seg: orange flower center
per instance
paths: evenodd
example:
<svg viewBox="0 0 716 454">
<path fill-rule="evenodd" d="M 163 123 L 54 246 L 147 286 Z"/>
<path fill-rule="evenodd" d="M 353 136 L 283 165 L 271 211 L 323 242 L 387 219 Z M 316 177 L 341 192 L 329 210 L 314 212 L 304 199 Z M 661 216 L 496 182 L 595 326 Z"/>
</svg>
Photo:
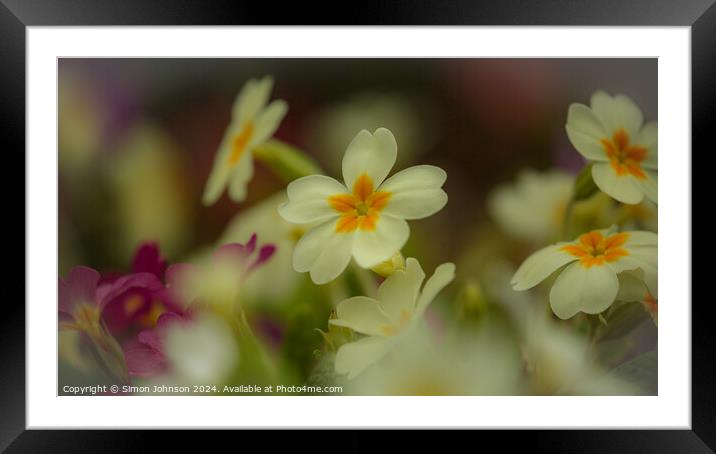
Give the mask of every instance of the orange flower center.
<svg viewBox="0 0 716 454">
<path fill-rule="evenodd" d="M 249 142 L 253 135 L 254 131 L 254 127 L 252 122 L 247 122 L 239 134 L 237 134 L 233 137 L 231 145 L 231 151 L 228 160 L 229 165 L 233 166 L 236 165 L 245 151 Z"/>
<path fill-rule="evenodd" d="M 581 235 L 578 239 L 578 244 L 565 245 L 560 249 L 580 259 L 581 264 L 586 268 L 596 265 L 599 266 L 607 262 L 613 262 L 622 257 L 629 255 L 628 251 L 622 247 L 628 238 L 629 234 L 624 232 L 605 237 L 598 231 L 594 231 Z"/>
<path fill-rule="evenodd" d="M 639 179 L 645 179 L 646 176 L 641 167 L 641 162 L 645 159 L 647 152 L 645 147 L 637 145 L 630 145 L 630 141 L 628 133 L 622 128 L 614 133 L 612 139 L 605 138 L 600 140 L 610 161 L 610 165 L 619 176 L 631 175 Z"/>
<path fill-rule="evenodd" d="M 357 179 L 354 185 L 352 194 L 341 194 L 329 197 L 328 202 L 335 210 L 341 214 L 336 224 L 336 231 L 342 233 L 347 233 L 360 229 L 366 231 L 374 230 L 379 217 L 379 213 L 386 207 L 391 194 L 386 191 L 374 191 L 372 179 L 364 172 Z"/>
</svg>

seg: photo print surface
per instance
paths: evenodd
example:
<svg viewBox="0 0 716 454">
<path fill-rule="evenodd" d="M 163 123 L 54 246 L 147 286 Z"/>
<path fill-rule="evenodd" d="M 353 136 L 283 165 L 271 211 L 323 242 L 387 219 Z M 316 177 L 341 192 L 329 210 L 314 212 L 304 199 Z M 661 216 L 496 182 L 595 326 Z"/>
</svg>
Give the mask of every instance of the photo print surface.
<svg viewBox="0 0 716 454">
<path fill-rule="evenodd" d="M 59 333 L 59 395 L 657 395 L 658 267 L 657 59 L 63 59 L 59 59 L 59 266 L 57 307 Z"/>
</svg>

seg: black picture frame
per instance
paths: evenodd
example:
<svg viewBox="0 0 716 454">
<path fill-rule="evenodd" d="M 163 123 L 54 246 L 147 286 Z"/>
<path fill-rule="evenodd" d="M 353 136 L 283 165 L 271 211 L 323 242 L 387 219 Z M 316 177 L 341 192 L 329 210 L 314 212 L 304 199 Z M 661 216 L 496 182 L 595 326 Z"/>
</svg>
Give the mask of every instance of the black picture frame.
<svg viewBox="0 0 716 454">
<path fill-rule="evenodd" d="M 281 25 L 285 24 L 324 25 L 329 22 L 336 25 L 487 25 L 690 26 L 692 41 L 692 149 L 714 150 L 713 143 L 709 142 L 710 124 L 716 113 L 716 9 L 713 0 L 674 1 L 670 0 L 571 0 L 506 0 L 483 2 L 456 0 L 448 2 L 417 0 L 380 3 L 362 2 L 360 7 L 338 7 L 333 11 L 299 2 L 276 4 L 232 0 L 202 1 L 178 0 L 64 0 L 0 0 L 0 50 L 1 72 L 0 124 L 6 156 L 12 154 L 24 164 L 25 126 L 25 91 L 26 27 L 46 25 L 67 26 L 100 25 Z M 480 446 L 496 443 L 503 449 L 518 443 L 549 452 L 714 452 L 716 448 L 716 395 L 713 391 L 716 375 L 714 331 L 708 312 L 712 303 L 709 299 L 692 306 L 692 430 L 640 431 L 523 431 L 515 438 L 496 431 L 485 431 L 480 437 Z M 15 452 L 137 452 L 145 450 L 148 433 L 133 431 L 53 431 L 25 430 L 25 311 L 19 297 L 6 295 L 0 325 L 0 352 L 2 368 L 0 375 L 0 451 Z M 16 196 L 4 203 L 17 220 L 22 209 L 23 221 L 13 223 L 16 230 L 25 229 L 24 205 L 20 208 L 20 198 Z M 173 432 L 172 439 L 182 442 L 194 437 L 184 432 Z M 335 13 L 331 18 L 316 16 L 316 8 Z M 18 182 L 6 194 L 17 195 Z M 8 287 L 20 288 L 17 279 L 9 282 Z M 355 446 L 368 446 L 367 440 Z M 19 259 L 12 268 L 19 270 Z"/>
</svg>

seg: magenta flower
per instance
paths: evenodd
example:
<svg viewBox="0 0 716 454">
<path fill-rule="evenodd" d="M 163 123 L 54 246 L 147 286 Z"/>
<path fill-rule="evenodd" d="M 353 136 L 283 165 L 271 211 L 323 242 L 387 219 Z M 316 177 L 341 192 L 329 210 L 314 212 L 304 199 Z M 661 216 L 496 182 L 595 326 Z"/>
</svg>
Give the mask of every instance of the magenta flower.
<svg viewBox="0 0 716 454">
<path fill-rule="evenodd" d="M 155 275 L 158 279 L 162 280 L 167 267 L 167 261 L 161 256 L 157 242 L 147 242 L 142 244 L 141 244 L 135 253 L 132 264 L 132 273 L 148 272 Z"/>
<path fill-rule="evenodd" d="M 141 245 L 135 253 L 132 266 L 132 274 L 120 277 L 100 286 L 98 291 L 105 302 L 102 316 L 110 332 L 115 336 L 123 337 L 132 336 L 142 329 L 153 327 L 161 314 L 168 312 L 181 312 L 181 307 L 162 284 L 167 266 L 166 260 L 162 258 L 157 244 L 153 242 L 148 242 Z"/>
<path fill-rule="evenodd" d="M 107 320 L 108 309 L 118 301 L 126 301 L 135 296 L 144 296 L 159 292 L 164 288 L 160 281 L 151 273 L 138 273 L 121 277 L 111 283 L 98 286 L 100 275 L 97 271 L 88 267 L 80 266 L 72 269 L 67 280 L 59 279 L 59 315 L 62 328 L 80 330 L 91 336 L 96 334 L 105 322 L 115 322 L 111 318 Z"/>
</svg>

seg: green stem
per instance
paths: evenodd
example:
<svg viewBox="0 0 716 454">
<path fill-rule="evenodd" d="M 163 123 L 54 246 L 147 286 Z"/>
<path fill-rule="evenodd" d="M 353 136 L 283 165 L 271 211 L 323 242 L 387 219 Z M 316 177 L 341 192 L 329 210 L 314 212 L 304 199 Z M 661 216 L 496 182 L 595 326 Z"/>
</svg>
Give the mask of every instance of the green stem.
<svg viewBox="0 0 716 454">
<path fill-rule="evenodd" d="M 253 331 L 248 321 L 244 309 L 239 309 L 238 320 L 240 329 L 239 334 L 241 338 L 247 341 L 250 345 L 258 354 L 262 363 L 270 377 L 275 382 L 277 378 L 277 372 L 273 362 L 266 352 L 261 343 Z"/>
<path fill-rule="evenodd" d="M 565 208 L 564 216 L 562 225 L 561 234 L 560 236 L 561 240 L 569 240 L 569 227 L 571 220 L 575 202 L 574 192 L 570 197 L 570 198 Z"/>
<path fill-rule="evenodd" d="M 272 139 L 254 149 L 253 154 L 254 158 L 264 164 L 287 183 L 301 177 L 323 173 L 320 167 L 310 155 L 296 147 L 276 139 Z"/>
</svg>

